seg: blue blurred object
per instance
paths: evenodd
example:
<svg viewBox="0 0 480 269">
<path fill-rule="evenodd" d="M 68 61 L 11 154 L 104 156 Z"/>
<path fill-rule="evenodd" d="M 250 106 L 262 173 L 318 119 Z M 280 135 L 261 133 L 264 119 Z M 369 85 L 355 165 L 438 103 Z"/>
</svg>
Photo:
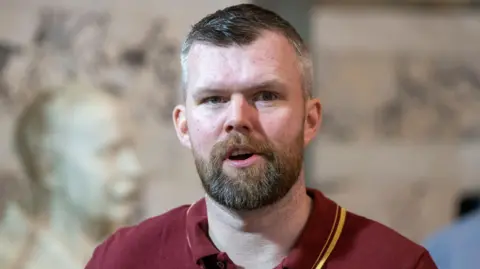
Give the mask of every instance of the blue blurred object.
<svg viewBox="0 0 480 269">
<path fill-rule="evenodd" d="M 476 210 L 467 214 L 448 227 L 434 234 L 424 242 L 424 246 L 428 249 L 430 253 L 437 265 L 438 269 L 480 269 L 480 209 L 476 209 Z"/>
</svg>

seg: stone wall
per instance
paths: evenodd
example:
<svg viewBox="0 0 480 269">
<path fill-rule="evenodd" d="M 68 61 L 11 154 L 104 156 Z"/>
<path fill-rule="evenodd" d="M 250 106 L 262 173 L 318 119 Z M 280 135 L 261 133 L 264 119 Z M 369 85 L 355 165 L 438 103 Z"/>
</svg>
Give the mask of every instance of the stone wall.
<svg viewBox="0 0 480 269">
<path fill-rule="evenodd" d="M 378 220 L 398 230 L 413 239 L 419 241 L 432 231 L 448 223 L 455 217 L 459 195 L 466 189 L 478 188 L 480 184 L 480 172 L 476 168 L 480 155 L 480 63 L 477 59 L 480 51 L 480 21 L 478 12 L 436 12 L 378 8 L 347 8 L 321 7 L 314 12 L 312 38 L 316 54 L 318 93 L 324 104 L 324 125 L 314 152 L 316 165 L 312 167 L 313 185 L 319 186 L 331 197 L 351 210 Z"/>
</svg>

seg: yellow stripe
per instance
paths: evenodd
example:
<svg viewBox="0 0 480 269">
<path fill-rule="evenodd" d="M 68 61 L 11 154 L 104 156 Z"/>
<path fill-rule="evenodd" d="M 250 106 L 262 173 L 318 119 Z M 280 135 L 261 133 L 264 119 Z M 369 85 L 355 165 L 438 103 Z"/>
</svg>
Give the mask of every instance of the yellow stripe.
<svg viewBox="0 0 480 269">
<path fill-rule="evenodd" d="M 333 238 L 325 254 L 320 261 L 316 267 L 316 269 L 322 269 L 327 260 L 329 256 L 333 251 L 339 239 L 343 229 L 345 223 L 346 215 L 346 210 L 343 208 L 341 208 L 340 219 L 336 230 Z"/>
<path fill-rule="evenodd" d="M 338 211 L 339 207 L 337 206 L 335 214 L 334 221 L 332 225 L 331 230 L 327 239 L 322 249 L 313 265 L 311 269 L 314 269 L 316 264 L 318 263 L 322 256 L 327 246 L 334 231 L 337 223 L 338 215 Z"/>
</svg>

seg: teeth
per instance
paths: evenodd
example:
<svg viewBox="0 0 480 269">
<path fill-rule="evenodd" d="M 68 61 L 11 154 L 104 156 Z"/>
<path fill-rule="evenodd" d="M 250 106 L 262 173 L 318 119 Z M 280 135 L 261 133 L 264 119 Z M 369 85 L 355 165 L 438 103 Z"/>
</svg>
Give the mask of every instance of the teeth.
<svg viewBox="0 0 480 269">
<path fill-rule="evenodd" d="M 246 154 L 251 154 L 251 152 L 246 150 L 234 150 L 236 151 L 232 152 L 231 156 L 236 156 Z"/>
</svg>

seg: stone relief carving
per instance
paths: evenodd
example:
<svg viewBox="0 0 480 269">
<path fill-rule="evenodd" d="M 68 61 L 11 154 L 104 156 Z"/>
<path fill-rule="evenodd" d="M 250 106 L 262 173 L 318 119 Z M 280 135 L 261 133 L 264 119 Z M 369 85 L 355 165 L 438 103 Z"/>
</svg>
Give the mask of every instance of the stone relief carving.
<svg viewBox="0 0 480 269">
<path fill-rule="evenodd" d="M 20 48 L 19 46 L 6 41 L 0 41 L 0 105 L 4 107 L 8 105 L 8 103 L 12 102 L 12 93 L 8 84 L 6 80 L 5 71 L 9 64 L 11 60 L 16 54 L 20 53 Z"/>
<path fill-rule="evenodd" d="M 15 138 L 15 149 L 29 180 L 18 180 L 16 184 L 5 184 L 12 181 L 2 180 L 2 189 L 15 190 L 23 195 L 12 196 L 3 201 L 2 212 L 0 220 L 0 267 L 8 269 L 83 268 L 96 245 L 120 226 L 131 224 L 139 207 L 142 169 L 138 161 L 134 146 L 134 127 L 128 110 L 120 99 L 88 84 L 78 83 L 69 83 L 64 86 L 39 92 L 17 118 Z"/>
<path fill-rule="evenodd" d="M 16 139 L 16 152 L 27 176 L 21 176 L 17 171 L 0 177 L 0 268 L 14 269 L 71 268 L 82 268 L 96 244 L 118 227 L 135 222 L 142 216 L 139 192 L 144 183 L 143 172 L 133 148 L 134 136 L 131 132 L 135 128 L 127 115 L 134 116 L 137 121 L 150 119 L 160 126 L 171 121 L 171 112 L 177 97 L 177 85 L 179 81 L 178 44 L 168 36 L 166 26 L 167 21 L 161 18 L 155 20 L 146 28 L 142 38 L 128 44 L 118 44 L 108 38 L 113 22 L 108 13 L 93 11 L 82 12 L 57 8 L 45 8 L 39 12 L 38 24 L 30 43 L 19 45 L 6 40 L 0 40 L 0 113 L 12 120 L 19 114 L 17 132 L 11 135 Z"/>
<path fill-rule="evenodd" d="M 9 107 L 20 108 L 31 99 L 40 88 L 60 86 L 77 79 L 88 81 L 119 95 L 128 101 L 140 118 L 151 116 L 159 123 L 171 118 L 171 109 L 177 97 L 179 78 L 179 66 L 177 66 L 177 44 L 167 36 L 165 27 L 166 21 L 160 18 L 152 22 L 143 39 L 136 44 L 122 47 L 115 51 L 109 50 L 108 35 L 112 21 L 107 13 L 91 11 L 87 12 L 77 12 L 61 9 L 46 8 L 40 12 L 38 26 L 32 39 L 32 43 L 25 47 L 21 48 L 21 52 L 14 55 L 11 48 L 5 45 L 0 47 L 0 70 L 4 69 L 4 74 L 0 71 L 0 86 L 1 98 L 7 93 L 13 97 L 8 100 Z M 10 66 L 6 64 L 8 58 Z M 117 43 L 113 46 L 122 46 Z"/>
<path fill-rule="evenodd" d="M 324 125 L 320 137 L 336 142 L 375 141 L 403 141 L 427 143 L 464 141 L 476 141 L 480 139 L 480 82 L 480 65 L 472 60 L 451 56 L 433 56 L 418 57 L 414 55 L 397 55 L 388 60 L 380 60 L 361 58 L 346 60 L 340 56 L 333 56 L 329 59 L 333 66 L 338 65 L 337 69 L 333 68 L 330 75 L 339 82 L 329 84 L 329 77 L 323 78 L 326 82 L 323 90 L 327 91 L 327 98 L 324 115 Z M 362 71 L 362 69 L 374 67 L 371 71 Z M 382 81 L 377 84 L 367 81 Z"/>
<path fill-rule="evenodd" d="M 116 70 L 112 70 L 109 74 L 116 74 L 117 81 L 115 81 L 115 76 L 111 76 L 103 81 L 104 85 L 114 91 L 125 91 L 128 87 L 122 87 L 118 80 L 127 73 L 134 79 L 141 88 L 136 91 L 143 96 L 136 107 L 138 115 L 153 114 L 158 121 L 170 121 L 173 108 L 176 103 L 179 90 L 179 71 L 177 67 L 178 59 L 178 51 L 177 46 L 167 39 L 165 35 L 165 21 L 160 19 L 153 22 L 144 39 L 134 46 L 126 48 L 122 51 L 118 57 L 119 64 Z"/>
<path fill-rule="evenodd" d="M 465 60 L 443 58 L 423 59 L 411 57 L 399 57 L 395 66 L 398 90 L 396 96 L 384 104 L 378 114 L 380 118 L 376 127 L 380 135 L 389 138 L 401 138 L 414 141 L 444 142 L 451 141 L 477 141 L 480 137 L 480 83 L 480 66 L 472 62 Z"/>
</svg>

